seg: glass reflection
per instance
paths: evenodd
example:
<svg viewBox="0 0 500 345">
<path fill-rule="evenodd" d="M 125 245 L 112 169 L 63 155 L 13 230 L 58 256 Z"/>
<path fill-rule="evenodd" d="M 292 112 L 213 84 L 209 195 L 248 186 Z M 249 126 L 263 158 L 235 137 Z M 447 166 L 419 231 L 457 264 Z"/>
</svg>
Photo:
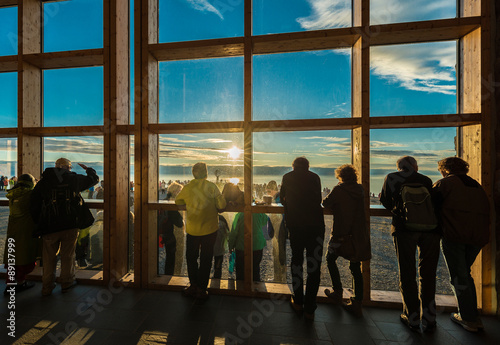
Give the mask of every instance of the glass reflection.
<svg viewBox="0 0 500 345">
<path fill-rule="evenodd" d="M 159 122 L 166 123 L 238 121 L 243 120 L 243 57 L 226 58 L 178 61 L 159 62 Z"/>
<path fill-rule="evenodd" d="M 43 71 L 43 114 L 44 126 L 78 126 L 103 125 L 104 108 L 103 67 L 87 67 L 85 68 L 75 68 L 48 70 Z"/>
<path fill-rule="evenodd" d="M 103 48 L 103 1 L 99 0 L 74 0 L 68 1 L 43 2 L 43 51 L 46 52 L 99 48 Z"/>
<path fill-rule="evenodd" d="M 320 0 L 296 0 L 292 1 L 282 0 L 275 0 L 271 1 L 261 0 L 253 0 L 253 7 L 254 18 L 253 25 L 253 34 L 258 35 L 293 32 L 330 29 L 351 26 L 352 20 L 351 0 L 332 0 L 328 1 Z"/>
<path fill-rule="evenodd" d="M 18 51 L 18 9 L 16 5 L 12 7 L 0 8 L 0 21 L 2 24 L 0 27 L 0 56 L 15 55 Z"/>
<path fill-rule="evenodd" d="M 342 118 L 351 116 L 351 51 L 347 49 L 338 49 L 334 50 L 264 55 L 253 56 L 253 120 L 274 120 L 297 119 L 326 118 Z"/>
<path fill-rule="evenodd" d="M 452 114 L 457 112 L 457 86 L 456 67 L 457 45 L 455 41 L 445 42 L 422 43 L 414 44 L 372 47 L 370 53 L 370 116 L 413 115 L 444 114 Z"/>
<path fill-rule="evenodd" d="M 443 0 L 438 2 L 431 0 L 416 0 L 412 1 L 398 0 L 370 0 L 370 25 L 418 21 L 439 19 L 454 18 L 456 17 L 457 9 L 457 0 Z"/>
<path fill-rule="evenodd" d="M 17 127 L 17 107 L 18 103 L 17 98 L 17 73 L 0 73 L 0 125 L 2 128 Z"/>
</svg>

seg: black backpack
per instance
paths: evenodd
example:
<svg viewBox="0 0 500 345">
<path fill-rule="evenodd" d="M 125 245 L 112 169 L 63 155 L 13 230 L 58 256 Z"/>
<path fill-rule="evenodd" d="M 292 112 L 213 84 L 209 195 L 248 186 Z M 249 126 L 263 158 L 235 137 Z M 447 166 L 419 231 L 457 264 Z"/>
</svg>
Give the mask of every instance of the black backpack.
<svg viewBox="0 0 500 345">
<path fill-rule="evenodd" d="M 51 188 L 49 192 L 43 200 L 42 203 L 39 225 L 50 232 L 55 232 L 64 230 L 77 228 L 81 229 L 92 225 L 92 221 L 88 226 L 89 221 L 85 220 L 86 216 L 83 206 L 83 200 L 79 193 L 73 190 L 69 183 L 65 183 L 63 182 Z"/>
<path fill-rule="evenodd" d="M 431 231 L 437 228 L 438 222 L 434 209 L 431 196 L 428 189 L 423 185 L 419 183 L 408 183 L 402 185 L 398 197 L 398 206 L 397 208 L 400 212 L 400 217 L 403 219 L 406 229 L 412 231 Z"/>
</svg>

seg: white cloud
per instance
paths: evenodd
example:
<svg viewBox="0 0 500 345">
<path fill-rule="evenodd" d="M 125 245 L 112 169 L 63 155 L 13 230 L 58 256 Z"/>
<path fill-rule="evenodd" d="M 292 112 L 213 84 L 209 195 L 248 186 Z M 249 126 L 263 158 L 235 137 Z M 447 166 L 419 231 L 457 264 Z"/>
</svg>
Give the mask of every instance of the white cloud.
<svg viewBox="0 0 500 345">
<path fill-rule="evenodd" d="M 372 148 L 376 148 L 399 147 L 404 147 L 407 146 L 401 143 L 394 143 L 379 141 L 371 141 L 370 143 L 370 147 Z"/>
<path fill-rule="evenodd" d="M 456 46 L 455 42 L 428 43 L 405 45 L 374 47 L 371 50 L 371 69 L 373 74 L 394 83 L 400 83 L 402 87 L 411 90 L 452 95 L 456 94 L 456 79 L 454 73 L 456 58 Z"/>
<path fill-rule="evenodd" d="M 195 10 L 211 12 L 215 14 L 222 20 L 224 19 L 220 11 L 211 4 L 210 4 L 208 0 L 187 0 L 187 1 Z"/>
<path fill-rule="evenodd" d="M 372 0 L 370 3 L 370 24 L 377 24 L 403 22 L 442 18 L 449 18 L 455 16 L 456 6 L 454 0 L 414 0 L 410 1 L 406 0 Z"/>
<path fill-rule="evenodd" d="M 311 7 L 312 12 L 309 16 L 297 18 L 297 21 L 304 30 L 317 30 L 342 27 L 351 26 L 351 2 L 346 0 L 308 0 Z"/>
<path fill-rule="evenodd" d="M 313 136 L 309 137 L 301 137 L 298 139 L 309 140 L 322 140 L 336 142 L 346 141 L 350 139 L 349 138 L 335 137 L 328 137 L 316 136 Z"/>
</svg>

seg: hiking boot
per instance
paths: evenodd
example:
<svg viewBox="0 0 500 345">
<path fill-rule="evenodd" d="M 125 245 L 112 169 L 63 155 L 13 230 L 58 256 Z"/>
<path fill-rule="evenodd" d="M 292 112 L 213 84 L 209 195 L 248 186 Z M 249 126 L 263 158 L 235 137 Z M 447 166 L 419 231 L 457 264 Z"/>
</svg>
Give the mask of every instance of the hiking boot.
<svg viewBox="0 0 500 345">
<path fill-rule="evenodd" d="M 407 326 L 413 331 L 416 332 L 420 330 L 420 323 L 413 323 L 411 322 L 406 314 L 402 313 L 400 316 L 400 321 Z"/>
<path fill-rule="evenodd" d="M 29 289 L 34 287 L 35 285 L 35 283 L 33 282 L 25 281 L 21 284 L 18 284 L 15 289 L 16 289 L 16 293 L 18 293 Z"/>
<path fill-rule="evenodd" d="M 342 304 L 343 300 L 343 291 L 341 290 L 335 290 L 325 289 L 324 292 L 325 294 L 329 299 L 332 303 L 337 305 Z"/>
<path fill-rule="evenodd" d="M 182 295 L 185 297 L 192 297 L 190 298 L 196 297 L 198 288 L 197 287 L 196 285 L 188 285 L 190 286 L 186 286 L 182 291 Z"/>
<path fill-rule="evenodd" d="M 292 295 L 290 302 L 290 304 L 292 308 L 295 312 L 300 313 L 303 311 L 303 305 L 301 304 L 296 303 L 293 296 Z"/>
<path fill-rule="evenodd" d="M 460 314 L 458 313 L 452 313 L 450 317 L 451 320 L 456 323 L 460 325 L 465 329 L 471 332 L 478 332 L 478 327 L 477 322 L 466 321 L 462 319 Z"/>
<path fill-rule="evenodd" d="M 51 295 L 53 290 L 56 286 L 56 285 L 54 282 L 51 287 L 47 289 L 42 288 L 42 296 L 49 296 Z"/>
<path fill-rule="evenodd" d="M 208 291 L 204 289 L 200 288 L 198 288 L 194 297 L 195 297 L 195 299 L 202 302 L 206 301 L 209 297 Z"/>
<path fill-rule="evenodd" d="M 344 309 L 352 314 L 357 317 L 361 317 L 363 316 L 362 311 L 362 302 L 353 298 L 349 298 L 351 299 L 345 304 L 343 304 Z"/>
<path fill-rule="evenodd" d="M 84 258 L 82 258 L 77 260 L 78 266 L 80 268 L 85 268 L 89 265 L 86 259 Z"/>
<path fill-rule="evenodd" d="M 432 332 L 436 330 L 437 326 L 437 325 L 436 321 L 430 322 L 423 320 L 422 323 L 422 330 L 425 332 Z"/>
<path fill-rule="evenodd" d="M 77 281 L 74 280 L 70 285 L 64 286 L 61 287 L 61 291 L 62 293 L 66 293 L 70 291 L 72 289 L 77 285 Z"/>
</svg>

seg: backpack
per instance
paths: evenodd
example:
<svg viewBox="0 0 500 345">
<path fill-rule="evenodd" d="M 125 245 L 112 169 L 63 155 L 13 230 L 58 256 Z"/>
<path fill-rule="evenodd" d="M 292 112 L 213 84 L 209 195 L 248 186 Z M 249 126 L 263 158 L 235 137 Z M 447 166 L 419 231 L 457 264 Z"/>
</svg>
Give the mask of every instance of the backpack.
<svg viewBox="0 0 500 345">
<path fill-rule="evenodd" d="M 432 199 L 428 189 L 420 183 L 411 183 L 407 184 L 403 184 L 400 189 L 399 198 L 400 202 L 399 209 L 402 214 L 400 215 L 403 219 L 406 229 L 412 231 L 430 231 L 436 229 L 438 223 L 432 202 Z"/>
<path fill-rule="evenodd" d="M 82 213 L 83 209 L 83 200 L 78 192 L 72 190 L 68 183 L 61 183 L 51 188 L 46 198 L 43 198 L 39 223 L 51 232 L 55 232 L 64 230 L 77 228 L 81 229 L 92 225 L 93 221 L 89 224 L 84 218 Z"/>
</svg>

